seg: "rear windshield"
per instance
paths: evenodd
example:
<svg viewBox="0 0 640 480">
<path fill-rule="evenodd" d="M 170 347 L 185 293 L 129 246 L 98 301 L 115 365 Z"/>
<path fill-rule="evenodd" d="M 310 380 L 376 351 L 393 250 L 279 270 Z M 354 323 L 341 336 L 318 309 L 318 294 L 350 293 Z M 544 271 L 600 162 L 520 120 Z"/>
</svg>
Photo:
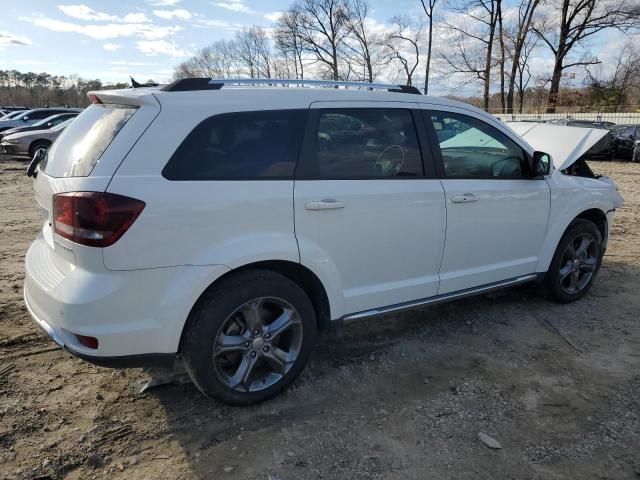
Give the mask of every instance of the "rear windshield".
<svg viewBox="0 0 640 480">
<path fill-rule="evenodd" d="M 42 168 L 46 174 L 55 177 L 75 177 L 88 176 L 106 149 L 126 123 L 136 111 L 134 107 L 108 104 L 93 104 L 74 119 L 53 144 L 48 152 Z"/>
</svg>

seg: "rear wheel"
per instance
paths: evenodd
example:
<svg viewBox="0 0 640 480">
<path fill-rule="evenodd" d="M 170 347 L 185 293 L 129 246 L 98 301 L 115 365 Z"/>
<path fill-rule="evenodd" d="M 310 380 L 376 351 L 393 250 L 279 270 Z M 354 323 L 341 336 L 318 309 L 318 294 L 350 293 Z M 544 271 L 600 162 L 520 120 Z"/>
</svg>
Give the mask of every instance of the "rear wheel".
<svg viewBox="0 0 640 480">
<path fill-rule="evenodd" d="M 32 160 L 37 152 L 41 151 L 45 154 L 50 145 L 50 143 L 46 141 L 39 140 L 32 143 L 29 148 L 29 158 Z"/>
<path fill-rule="evenodd" d="M 570 226 L 562 237 L 545 278 L 547 289 L 551 296 L 560 303 L 567 303 L 575 301 L 581 298 L 588 292 L 599 269 L 602 258 L 602 235 L 597 227 L 593 222 L 583 219 L 577 219 Z"/>
<path fill-rule="evenodd" d="M 316 321 L 313 306 L 304 291 L 296 284 L 284 276 L 273 272 L 256 270 L 234 274 L 206 293 L 194 308 L 184 335 L 181 351 L 187 371 L 196 385 L 205 395 L 218 398 L 226 403 L 240 405 L 263 401 L 277 394 L 292 383 L 305 366 L 315 341 Z"/>
</svg>

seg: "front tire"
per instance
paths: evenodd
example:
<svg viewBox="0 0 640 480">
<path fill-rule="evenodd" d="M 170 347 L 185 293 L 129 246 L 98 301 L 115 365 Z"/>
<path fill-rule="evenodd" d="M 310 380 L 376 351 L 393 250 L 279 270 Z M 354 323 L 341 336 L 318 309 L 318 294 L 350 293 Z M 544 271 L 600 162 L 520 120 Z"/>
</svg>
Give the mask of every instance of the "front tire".
<svg viewBox="0 0 640 480">
<path fill-rule="evenodd" d="M 593 222 L 583 219 L 575 219 L 561 238 L 545 278 L 547 290 L 553 299 L 560 303 L 569 303 L 581 299 L 590 289 L 601 264 L 603 252 L 603 240 L 602 235 L 597 227 Z"/>
<path fill-rule="evenodd" d="M 306 364 L 315 341 L 316 331 L 316 321 L 314 309 L 307 295 L 296 283 L 277 273 L 264 270 L 254 270 L 233 274 L 205 293 L 191 312 L 183 338 L 181 352 L 185 366 L 193 382 L 203 394 L 233 405 L 245 405 L 263 401 L 276 395 L 289 386 L 298 376 Z"/>
</svg>

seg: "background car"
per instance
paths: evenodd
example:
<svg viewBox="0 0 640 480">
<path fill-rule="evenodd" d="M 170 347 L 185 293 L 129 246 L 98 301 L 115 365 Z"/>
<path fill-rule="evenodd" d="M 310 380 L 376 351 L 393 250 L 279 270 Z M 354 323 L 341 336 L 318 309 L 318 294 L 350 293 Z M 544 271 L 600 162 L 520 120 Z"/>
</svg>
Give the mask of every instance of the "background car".
<svg viewBox="0 0 640 480">
<path fill-rule="evenodd" d="M 64 122 L 54 127 L 49 129 L 15 133 L 4 137 L 0 145 L 0 156 L 7 158 L 22 159 L 31 160 L 39 149 L 46 151 L 53 142 L 74 119 L 69 119 Z"/>
<path fill-rule="evenodd" d="M 13 111 L 6 113 L 1 119 L 0 117 L 0 121 L 8 120 L 14 118 L 24 112 L 26 110 L 15 110 L 17 111 Z"/>
<path fill-rule="evenodd" d="M 0 120 L 0 132 L 19 126 L 28 126 L 56 114 L 74 112 L 79 113 L 82 109 L 59 107 L 55 107 L 53 108 L 43 108 L 28 110 L 8 120 Z"/>
<path fill-rule="evenodd" d="M 618 125 L 612 132 L 612 147 L 617 158 L 632 158 L 634 147 L 638 139 L 640 139 L 640 125 Z"/>
<path fill-rule="evenodd" d="M 76 112 L 68 112 L 70 113 L 65 113 L 53 115 L 32 125 L 13 128 L 0 132 L 0 141 L 6 136 L 16 133 L 39 130 L 44 130 L 52 128 L 69 119 L 74 118 L 79 114 Z"/>
</svg>

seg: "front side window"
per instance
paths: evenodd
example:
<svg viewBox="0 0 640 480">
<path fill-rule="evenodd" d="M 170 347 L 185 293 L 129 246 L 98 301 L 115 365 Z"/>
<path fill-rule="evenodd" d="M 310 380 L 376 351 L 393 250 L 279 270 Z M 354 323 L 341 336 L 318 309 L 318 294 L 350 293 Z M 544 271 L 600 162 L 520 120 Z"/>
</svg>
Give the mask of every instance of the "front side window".
<svg viewBox="0 0 640 480">
<path fill-rule="evenodd" d="M 422 162 L 415 128 L 411 111 L 403 109 L 355 108 L 353 109 L 324 109 L 319 111 L 318 125 L 311 154 L 312 171 L 306 173 L 316 177 L 330 179 L 362 179 L 373 178 L 418 177 L 423 176 Z"/>
<path fill-rule="evenodd" d="M 201 122 L 185 139 L 175 152 L 163 170 L 163 176 L 170 180 L 185 180 L 260 179 L 264 178 L 279 179 L 292 179 L 305 125 L 306 112 L 298 110 L 238 112 L 216 115 Z"/>
<path fill-rule="evenodd" d="M 494 127 L 476 118 L 451 112 L 431 112 L 430 116 L 441 150 L 446 178 L 523 178 L 528 176 L 527 158 L 523 149 L 503 133 Z"/>
</svg>

